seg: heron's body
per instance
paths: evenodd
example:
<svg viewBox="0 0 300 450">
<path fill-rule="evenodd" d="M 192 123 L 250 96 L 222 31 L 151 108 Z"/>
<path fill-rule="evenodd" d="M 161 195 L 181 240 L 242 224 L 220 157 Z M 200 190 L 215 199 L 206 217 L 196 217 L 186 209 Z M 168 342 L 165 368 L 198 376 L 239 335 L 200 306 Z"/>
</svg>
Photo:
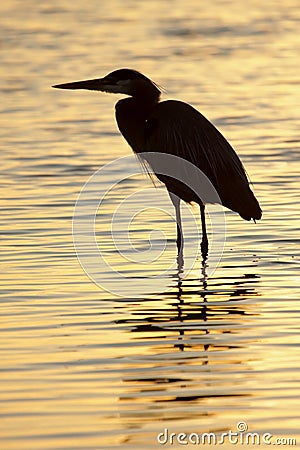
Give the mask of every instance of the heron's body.
<svg viewBox="0 0 300 450">
<path fill-rule="evenodd" d="M 97 79 L 54 86 L 66 89 L 84 89 L 123 93 L 130 96 L 117 102 L 116 107 L 116 118 L 120 131 L 135 153 L 155 152 L 175 155 L 188 161 L 200 169 L 209 179 L 216 190 L 223 205 L 239 214 L 245 220 L 257 220 L 261 218 L 262 212 L 258 203 L 251 189 L 243 166 L 239 158 L 229 143 L 210 121 L 190 105 L 181 101 L 169 100 L 160 102 L 160 92 L 157 86 L 150 80 L 138 72 L 128 69 L 121 69 L 113 72 L 102 79 Z M 181 248 L 182 240 L 179 203 L 176 199 L 181 199 L 187 202 L 195 202 L 200 204 L 203 234 L 202 249 L 207 254 L 207 240 L 204 211 L 204 203 L 196 193 L 180 181 L 157 173 L 158 178 L 165 183 L 175 207 L 178 227 L 178 247 Z"/>
<path fill-rule="evenodd" d="M 146 106 L 131 98 L 120 100 L 116 106 L 116 117 L 119 128 L 126 140 L 136 153 L 143 152 L 159 152 L 176 155 L 187 160 L 196 166 L 209 178 L 216 190 L 224 206 L 238 213 L 246 220 L 261 219 L 261 211 L 258 203 L 249 185 L 242 163 L 229 143 L 223 136 L 204 116 L 191 106 L 183 102 L 172 100 L 165 101 Z M 158 174 L 159 179 L 165 183 L 168 190 L 174 193 L 184 201 L 201 203 L 201 201 L 192 190 L 186 188 L 180 183 Z"/>
</svg>

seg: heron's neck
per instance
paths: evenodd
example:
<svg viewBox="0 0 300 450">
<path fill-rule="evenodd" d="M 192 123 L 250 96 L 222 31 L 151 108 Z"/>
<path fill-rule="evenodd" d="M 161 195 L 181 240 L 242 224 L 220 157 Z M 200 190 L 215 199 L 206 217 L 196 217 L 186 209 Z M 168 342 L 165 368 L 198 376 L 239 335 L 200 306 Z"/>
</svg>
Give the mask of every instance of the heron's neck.
<svg viewBox="0 0 300 450">
<path fill-rule="evenodd" d="M 153 110 L 154 106 L 158 103 L 160 99 L 160 95 L 155 92 L 145 92 L 140 95 L 131 97 L 131 102 L 137 110 L 139 110 L 143 116 L 148 116 L 151 111 Z"/>
<path fill-rule="evenodd" d="M 131 95 L 134 102 L 139 105 L 147 105 L 149 108 L 159 102 L 160 97 L 161 93 L 157 86 L 153 83 L 149 82 L 144 82 L 143 80 L 139 80 L 134 83 L 132 87 Z"/>
<path fill-rule="evenodd" d="M 130 97 L 130 98 L 123 99 L 117 102 L 116 107 L 116 118 L 118 125 L 120 131 L 129 144 L 135 152 L 140 152 L 144 151 L 145 127 L 147 118 L 148 118 L 156 104 L 158 103 L 159 97 L 155 99 L 153 98 Z"/>
</svg>

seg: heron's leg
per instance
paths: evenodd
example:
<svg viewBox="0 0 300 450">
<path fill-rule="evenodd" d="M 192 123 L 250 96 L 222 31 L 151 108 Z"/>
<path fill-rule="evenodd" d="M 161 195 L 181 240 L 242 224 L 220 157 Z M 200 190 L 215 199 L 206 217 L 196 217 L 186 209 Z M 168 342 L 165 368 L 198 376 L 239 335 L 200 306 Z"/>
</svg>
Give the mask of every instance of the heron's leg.
<svg viewBox="0 0 300 450">
<path fill-rule="evenodd" d="M 202 235 L 201 250 L 203 259 L 205 259 L 207 257 L 208 251 L 208 240 L 206 228 L 205 213 L 205 205 L 201 204 L 200 205 L 201 218 L 202 230 Z"/>
<path fill-rule="evenodd" d="M 177 243 L 178 255 L 182 255 L 183 249 L 183 241 L 182 224 L 181 220 L 180 203 L 180 198 L 173 193 L 169 191 L 169 195 L 172 202 L 175 208 L 176 217 L 177 231 Z"/>
</svg>

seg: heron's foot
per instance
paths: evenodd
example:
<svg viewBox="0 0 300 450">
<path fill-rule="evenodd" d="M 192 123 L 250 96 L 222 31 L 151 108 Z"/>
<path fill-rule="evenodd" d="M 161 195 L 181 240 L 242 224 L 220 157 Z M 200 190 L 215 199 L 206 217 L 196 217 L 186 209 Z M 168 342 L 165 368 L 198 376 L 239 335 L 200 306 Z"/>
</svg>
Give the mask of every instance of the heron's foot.
<svg viewBox="0 0 300 450">
<path fill-rule="evenodd" d="M 176 242 L 177 246 L 178 255 L 182 254 L 183 252 L 183 240 L 181 238 L 177 238 Z"/>
<path fill-rule="evenodd" d="M 179 252 L 177 258 L 177 271 L 178 281 L 178 285 L 181 285 L 184 271 L 184 264 L 183 253 L 181 252 Z"/>
</svg>

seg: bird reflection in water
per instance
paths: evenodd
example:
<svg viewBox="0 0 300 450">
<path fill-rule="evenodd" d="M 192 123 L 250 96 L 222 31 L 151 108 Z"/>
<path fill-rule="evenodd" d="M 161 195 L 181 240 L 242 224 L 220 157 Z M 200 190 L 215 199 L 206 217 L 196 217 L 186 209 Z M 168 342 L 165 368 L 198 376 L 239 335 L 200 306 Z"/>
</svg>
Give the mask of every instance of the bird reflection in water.
<svg viewBox="0 0 300 450">
<path fill-rule="evenodd" d="M 199 290 L 199 279 L 188 279 L 188 285 L 184 287 L 182 275 L 183 267 L 180 263 L 177 273 L 173 276 L 176 281 L 176 288 L 169 292 L 157 295 L 157 309 L 153 315 L 139 319 L 135 316 L 141 316 L 143 312 L 139 306 L 133 313 L 135 317 L 128 320 L 121 320 L 116 323 L 128 323 L 131 333 L 174 331 L 178 333 L 178 338 L 173 347 L 183 351 L 191 346 L 190 342 L 186 344 L 182 342 L 185 335 L 185 331 L 194 332 L 201 332 L 206 335 L 210 334 L 209 322 L 213 319 L 220 319 L 220 314 L 227 318 L 231 316 L 239 317 L 253 315 L 257 314 L 251 312 L 251 305 L 245 304 L 243 308 L 243 302 L 247 298 L 260 295 L 253 285 L 259 282 L 259 278 L 256 274 L 240 276 L 240 278 L 232 277 L 227 277 L 225 281 L 221 278 L 219 284 L 217 278 L 213 280 L 215 284 L 209 288 L 206 276 L 203 277 L 202 286 Z M 170 307 L 168 314 L 165 314 L 166 310 L 160 308 L 161 298 L 166 301 Z M 202 270 L 205 275 L 206 260 L 202 260 Z M 207 351 L 211 344 L 206 342 L 203 346 L 203 350 Z M 225 333 L 231 333 L 230 328 Z M 224 324 L 220 321 L 221 329 Z"/>
<path fill-rule="evenodd" d="M 199 279 L 191 279 L 183 281 L 179 270 L 176 275 L 177 283 L 173 290 L 158 297 L 153 305 L 152 300 L 148 307 L 144 302 L 134 307 L 130 319 L 117 322 L 127 326 L 127 331 L 134 335 L 131 340 L 137 351 L 132 358 L 127 358 L 124 362 L 124 372 L 123 381 L 125 390 L 119 399 L 123 404 L 128 403 L 130 407 L 124 405 L 124 412 L 121 416 L 128 431 L 127 441 L 135 441 L 134 428 L 141 428 L 148 423 L 150 425 L 158 413 L 166 423 L 180 423 L 183 417 L 193 420 L 200 426 L 211 416 L 217 416 L 218 412 L 232 403 L 242 402 L 251 395 L 247 388 L 247 381 L 252 368 L 245 350 L 247 343 L 246 339 L 239 340 L 238 336 L 247 325 L 244 317 L 257 315 L 254 305 L 246 301 L 249 297 L 259 295 L 254 286 L 258 281 L 256 275 L 237 278 L 215 279 L 204 282 L 199 290 Z M 137 339 L 142 346 L 137 345 Z M 146 344 L 147 351 L 143 351 Z"/>
</svg>

